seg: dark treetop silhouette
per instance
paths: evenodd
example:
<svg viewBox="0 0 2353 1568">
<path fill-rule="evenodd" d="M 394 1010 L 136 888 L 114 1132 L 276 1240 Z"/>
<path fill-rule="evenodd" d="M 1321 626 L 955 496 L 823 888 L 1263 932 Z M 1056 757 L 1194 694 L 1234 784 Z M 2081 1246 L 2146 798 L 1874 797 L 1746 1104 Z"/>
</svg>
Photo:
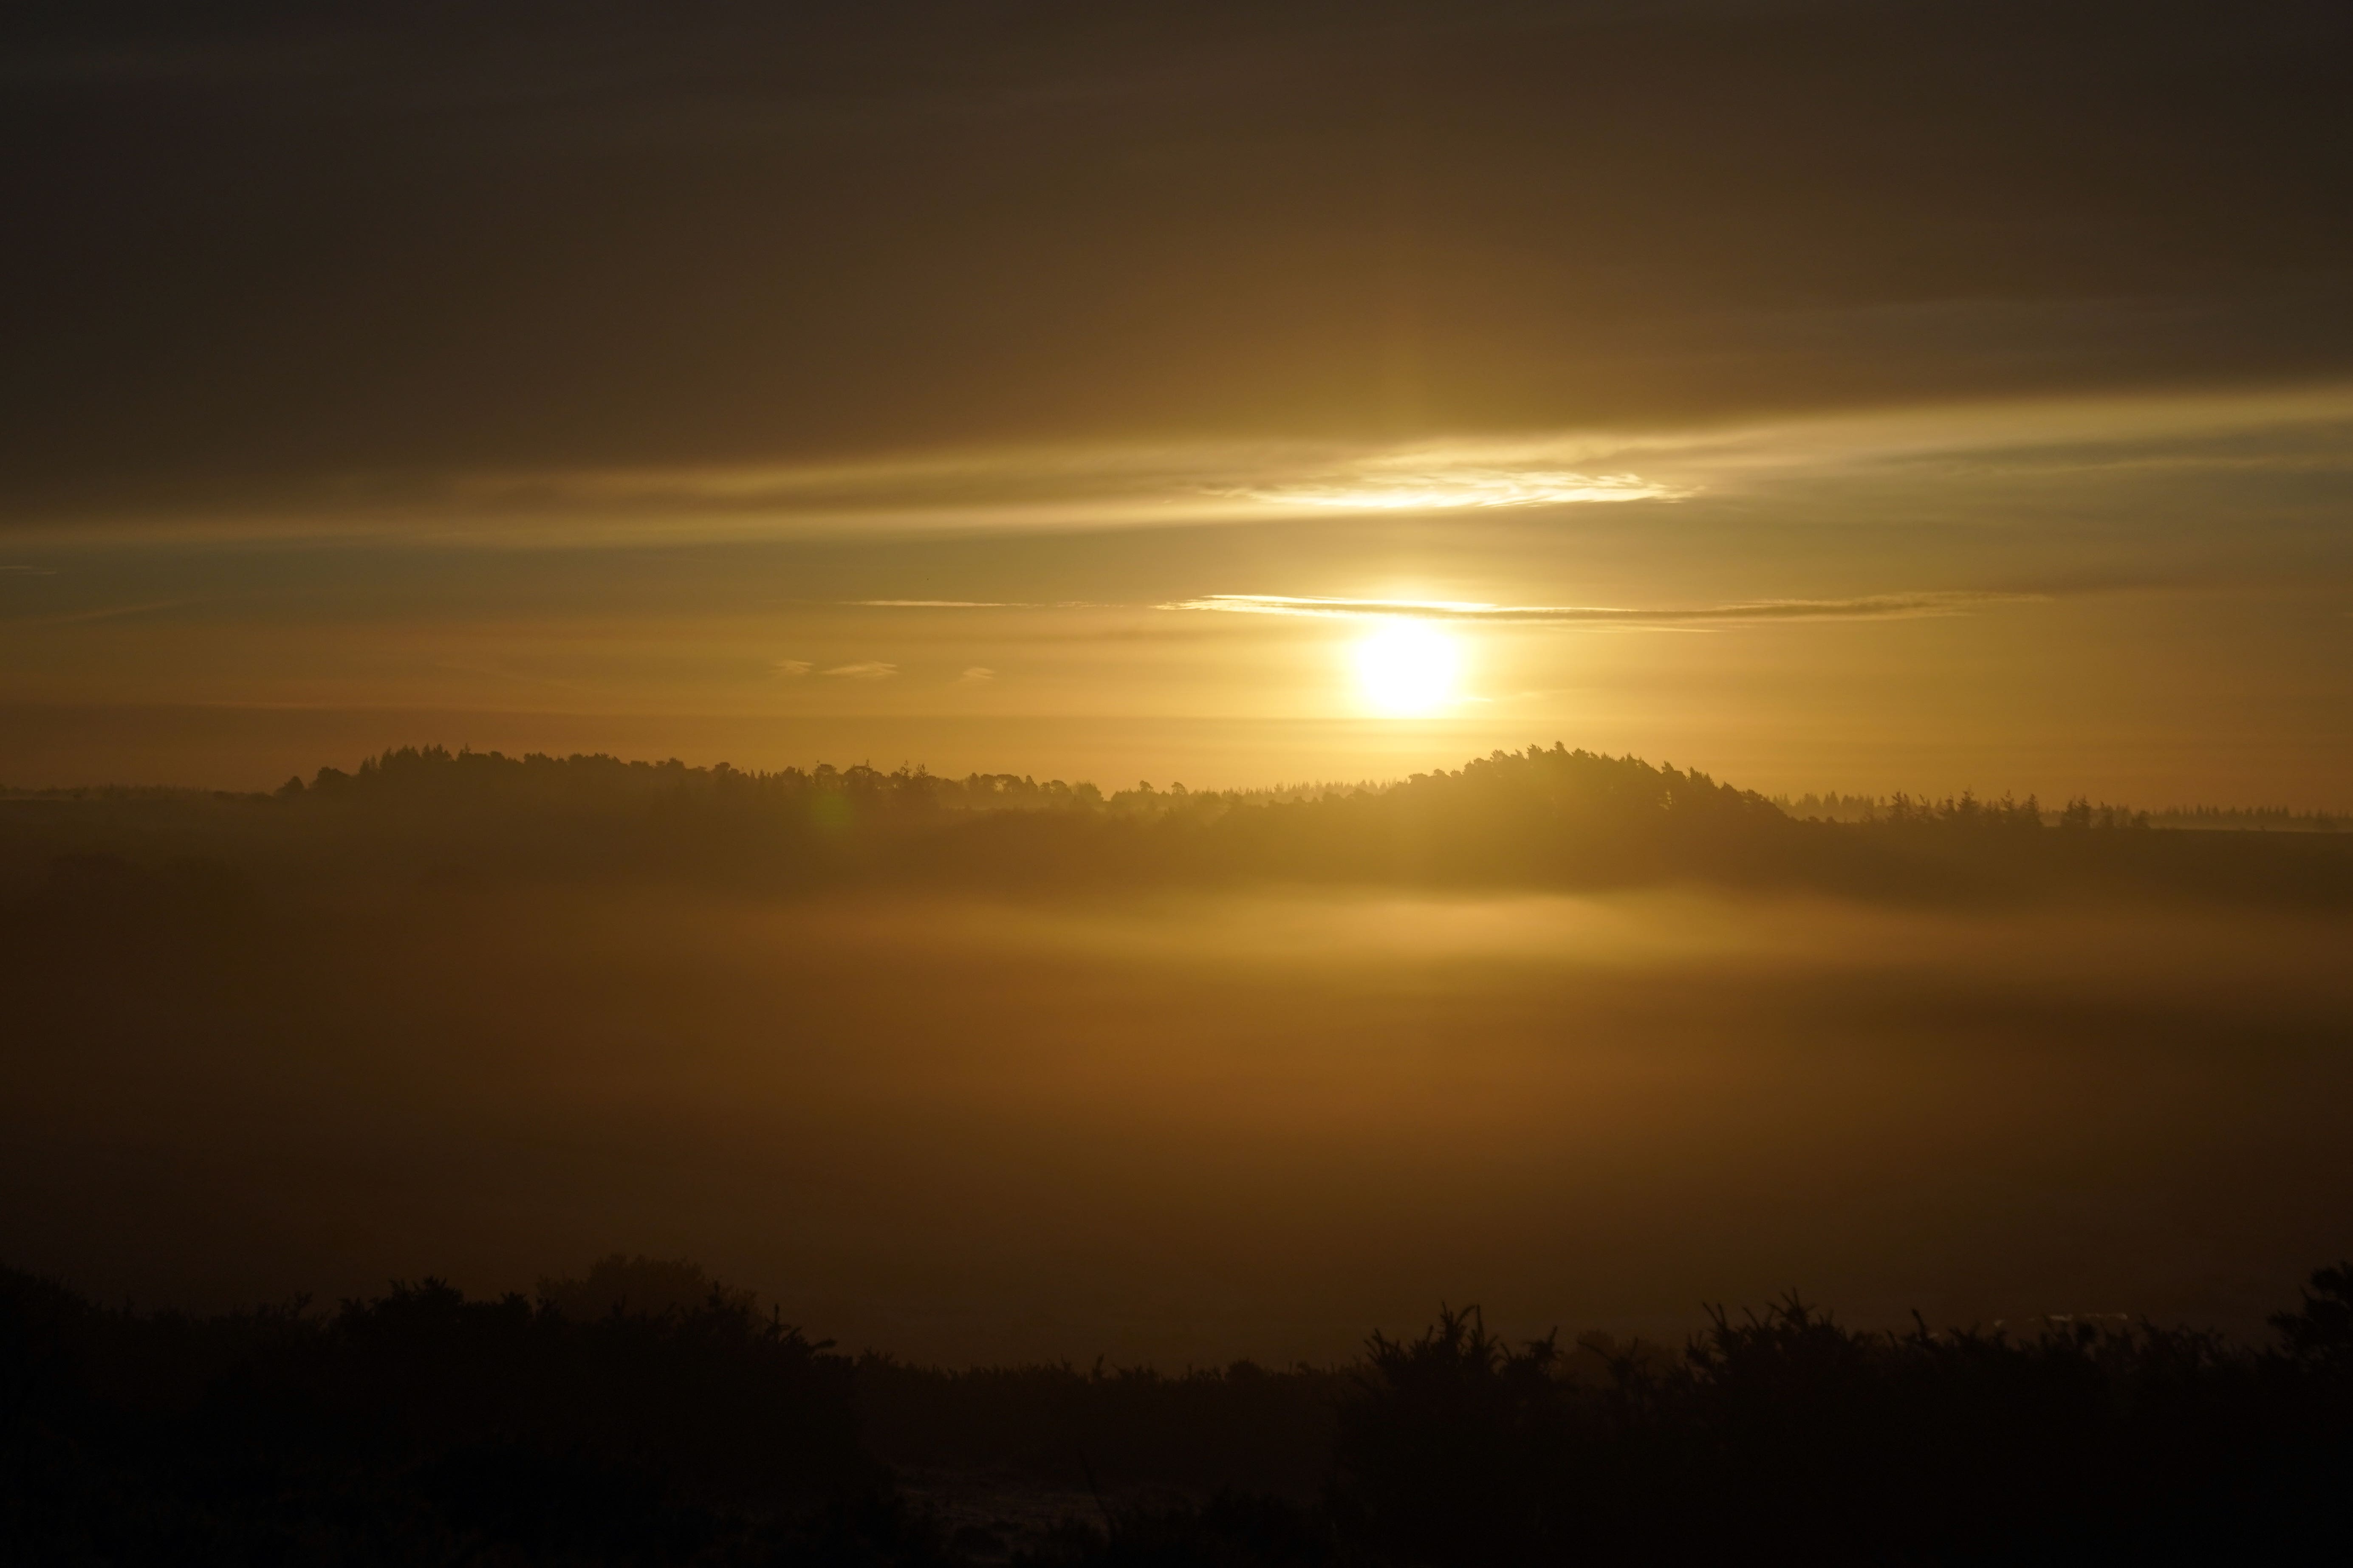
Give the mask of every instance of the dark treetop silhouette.
<svg viewBox="0 0 2353 1568">
<path fill-rule="evenodd" d="M 2017 896 L 2067 889 L 2342 905 L 2353 897 L 2353 839 L 2331 834 L 2233 834 L 2153 829 L 2147 815 L 2079 800 L 2048 813 L 2035 801 L 1895 798 L 1861 821 L 1799 820 L 1767 799 L 1694 773 L 1554 745 L 1492 755 L 1386 786 L 1228 792 L 1119 791 L 1008 774 L 944 778 L 911 767 L 744 773 L 732 768 L 404 748 L 259 797 L 192 792 L 57 791 L 0 799 L 0 864 L 25 888 L 62 855 L 36 900 L 58 909 L 131 885 L 98 855 L 149 867 L 200 860 L 266 883 L 336 874 L 469 879 L 643 875 L 774 888 L 867 881 L 1014 889 L 1266 879 L 1587 888 L 1683 880 L 1904 897 Z M 191 897 L 208 877 L 184 865 L 146 883 L 153 900 Z"/>
</svg>

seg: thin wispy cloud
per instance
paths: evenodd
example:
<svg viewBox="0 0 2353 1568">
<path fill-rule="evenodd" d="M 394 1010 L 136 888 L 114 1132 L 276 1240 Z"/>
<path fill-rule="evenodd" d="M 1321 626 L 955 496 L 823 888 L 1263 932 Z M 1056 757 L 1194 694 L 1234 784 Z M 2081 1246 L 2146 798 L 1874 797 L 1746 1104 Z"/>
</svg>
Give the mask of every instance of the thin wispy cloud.
<svg viewBox="0 0 2353 1568">
<path fill-rule="evenodd" d="M 860 661 L 828 668 L 819 672 L 824 677 L 869 681 L 886 679 L 895 677 L 899 672 L 897 664 L 881 661 Z"/>
<path fill-rule="evenodd" d="M 1514 624 L 1672 624 L 1848 619 L 1881 619 L 1958 614 L 1987 605 L 2042 597 L 2028 594 L 1976 592 L 1927 592 L 1833 599 L 1776 599 L 1713 605 L 1646 607 L 1563 605 L 1508 605 L 1442 601 L 1386 600 L 1259 595 L 1216 595 L 1165 605 L 1168 609 L 1303 617 L 1415 619 Z"/>
<path fill-rule="evenodd" d="M 1316 479 L 1209 491 L 1272 505 L 1349 511 L 1437 510 L 1613 502 L 1682 498 L 1692 490 L 1658 483 L 1631 473 L 1590 475 L 1568 470 L 1467 466 L 1436 466 L 1396 471 L 1372 470 Z"/>
<path fill-rule="evenodd" d="M 506 682 L 525 687 L 575 692 L 586 691 L 592 689 L 581 682 L 516 669 L 494 663 L 436 660 L 432 667 L 437 669 Z"/>
<path fill-rule="evenodd" d="M 196 601 L 189 599 L 169 599 L 94 608 L 19 620 L 12 624 L 37 626 L 58 626 L 85 624 L 140 616 L 176 608 Z"/>
<path fill-rule="evenodd" d="M 956 679 L 958 684 L 979 684 L 992 681 L 997 679 L 997 671 L 987 667 L 975 666 L 965 669 Z"/>
<path fill-rule="evenodd" d="M 776 662 L 774 668 L 776 674 L 787 679 L 797 679 L 805 677 L 812 672 L 814 666 L 810 661 L 796 659 L 784 659 Z"/>
<path fill-rule="evenodd" d="M 1412 513 L 1681 499 L 1699 492 L 1697 480 L 1631 470 L 1675 444 L 1654 439 L 1568 434 L 1535 440 L 1391 444 L 1282 441 L 1060 447 L 920 452 L 855 461 L 420 471 L 280 495 L 273 503 L 206 514 L 213 530 L 302 534 L 338 526 L 372 538 L 409 520 L 429 520 L 449 538 L 522 542 L 552 533 L 570 542 L 628 542 L 649 536 L 728 539 L 852 533 L 1020 532 L 1269 521 L 1308 513 Z M 879 606 L 1008 608 L 990 601 L 942 598 L 876 601 Z M 126 515 L 106 525 L 138 531 L 142 525 Z"/>
<path fill-rule="evenodd" d="M 865 608 L 946 609 L 1025 609 L 1117 608 L 1123 606 L 1091 601 L 1070 600 L 1053 601 L 987 601 L 886 598 L 843 601 L 847 606 Z"/>
<path fill-rule="evenodd" d="M 1502 624 L 1624 624 L 1729 623 L 1787 620 L 1881 619 L 1953 615 L 1996 604 L 2046 598 L 2047 593 L 2003 591 L 1926 591 L 1840 598 L 1793 598 L 1679 606 L 1513 605 L 1476 602 L 1267 595 L 1213 595 L 1154 605 L 1156 609 L 1316 618 L 1410 618 Z M 851 607 L 921 609 L 1134 609 L 1145 606 L 1090 601 L 958 601 L 882 599 L 842 602 Z"/>
<path fill-rule="evenodd" d="M 1880 474 L 1942 464 L 1979 475 L 2194 467 L 2334 469 L 2353 410 L 2353 384 L 2331 384 L 2277 392 L 2004 401 L 1830 415 L 1739 426 L 1578 430 L 1398 443 L 1284 440 L 1050 445 L 915 451 L 857 460 L 409 471 L 323 479 L 234 500 L 134 503 L 92 514 L 29 515 L 9 525 L 18 539 L 166 537 L 185 527 L 225 537 L 343 535 L 359 542 L 619 544 L 810 537 L 1094 531 L 1128 527 L 1207 526 L 1347 516 L 1459 516 L 1647 500 L 1676 504 L 1753 494 L 1804 478 Z M 871 606 L 972 610 L 1029 608 L 1025 604 L 945 597 L 868 600 Z"/>
</svg>

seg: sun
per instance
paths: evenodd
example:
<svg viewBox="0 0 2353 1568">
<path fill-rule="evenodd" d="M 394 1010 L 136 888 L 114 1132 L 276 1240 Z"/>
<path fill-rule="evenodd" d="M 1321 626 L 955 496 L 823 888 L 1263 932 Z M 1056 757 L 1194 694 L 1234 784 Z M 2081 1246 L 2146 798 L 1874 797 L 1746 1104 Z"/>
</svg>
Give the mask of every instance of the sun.
<svg viewBox="0 0 2353 1568">
<path fill-rule="evenodd" d="M 1454 700 L 1461 658 L 1456 638 L 1424 621 L 1393 618 L 1380 623 L 1354 646 L 1354 660 L 1361 693 L 1370 708 L 1393 717 L 1421 717 L 1441 710 Z"/>
</svg>

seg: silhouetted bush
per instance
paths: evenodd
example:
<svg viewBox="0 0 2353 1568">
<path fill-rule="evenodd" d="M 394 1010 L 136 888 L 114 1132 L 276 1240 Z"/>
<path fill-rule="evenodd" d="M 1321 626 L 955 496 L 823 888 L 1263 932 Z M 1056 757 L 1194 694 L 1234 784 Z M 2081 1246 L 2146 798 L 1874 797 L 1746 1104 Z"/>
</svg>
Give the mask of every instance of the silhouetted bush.
<svg viewBox="0 0 2353 1568">
<path fill-rule="evenodd" d="M 1796 1298 L 1737 1321 L 1722 1312 L 1678 1361 L 1621 1355 L 1599 1386 L 1562 1378 L 1551 1341 L 1511 1348 L 1488 1336 L 1474 1314 L 1449 1314 L 1417 1342 L 1374 1341 L 1361 1391 L 1344 1408 L 1334 1504 L 1342 1536 L 1371 1553 L 1412 1563 L 1715 1562 L 1743 1556 L 1852 1563 L 2276 1560 L 2339 1519 L 2342 1479 L 2353 1458 L 2353 1405 L 2327 1367 L 2346 1280 L 2329 1269 L 2275 1352 L 2236 1351 L 2208 1333 L 2137 1325 L 2052 1324 L 2028 1340 L 1973 1331 L 1884 1336 L 1847 1330 Z"/>
<path fill-rule="evenodd" d="M 756 1561 L 804 1561 L 884 1490 L 885 1476 L 859 1444 L 849 1362 L 742 1301 L 715 1294 L 700 1307 L 575 1320 L 515 1298 L 474 1301 L 430 1279 L 319 1316 L 293 1308 L 200 1319 L 99 1310 L 53 1286 L 12 1272 L 0 1279 L 0 1451 L 5 1457 L 0 1539 L 23 1562 L 383 1561 L 685 1562 L 754 1551 Z M 932 1544 L 915 1522 L 886 1514 L 889 1531 L 859 1549 L 923 1562 Z"/>
<path fill-rule="evenodd" d="M 1277 1372 L 1244 1361 L 1221 1369 L 1170 1374 L 1146 1368 L 1079 1370 L 1068 1365 L 988 1367 L 955 1372 L 913 1366 L 870 1352 L 858 1364 L 857 1387 L 866 1434 L 877 1451 L 896 1466 L 993 1469 L 1066 1488 L 1150 1482 L 1209 1491 L 1224 1488 L 1308 1498 L 1323 1484 L 1345 1373 L 1303 1366 Z"/>
<path fill-rule="evenodd" d="M 1228 1491 L 1198 1504 L 1178 1503 L 1109 1510 L 1101 1526 L 1081 1519 L 1070 1520 L 1050 1538 L 1012 1558 L 1022 1568 L 1314 1568 L 1325 1563 L 1381 1561 L 1345 1547 L 1319 1510 L 1285 1500 Z"/>
<path fill-rule="evenodd" d="M 332 1562 L 925 1563 L 1011 1559 L 1046 1568 L 1102 1565 L 1673 1563 L 1754 1560 L 1841 1563 L 2118 1563 L 2322 1560 L 2342 1542 L 2346 1476 L 2353 1473 L 2353 1266 L 2317 1271 L 2270 1350 L 2144 1324 L 2053 1322 L 2024 1339 L 1992 1331 L 1861 1333 L 1794 1298 L 1740 1318 L 1723 1312 L 1680 1354 L 1502 1342 L 1470 1309 L 1407 1341 L 1374 1336 L 1361 1366 L 1337 1373 L 1081 1373 L 1064 1366 L 954 1373 L 839 1357 L 723 1290 L 694 1305 L 580 1319 L 512 1297 L 482 1302 L 431 1281 L 318 1315 L 295 1306 L 206 1318 L 105 1310 L 28 1275 L 0 1271 L 0 1557 L 29 1563 Z M 1106 1500 L 1021 1544 L 976 1524 L 950 1536 L 893 1491 L 857 1431 L 863 1403 L 881 1446 L 914 1461 L 1032 1473 L 1067 1444 L 1093 1490 L 1098 1455 L 1120 1479 L 1193 1489 L 1195 1500 Z M 1323 1477 L 1323 1497 L 1273 1495 L 1212 1474 L 1219 1468 Z"/>
</svg>

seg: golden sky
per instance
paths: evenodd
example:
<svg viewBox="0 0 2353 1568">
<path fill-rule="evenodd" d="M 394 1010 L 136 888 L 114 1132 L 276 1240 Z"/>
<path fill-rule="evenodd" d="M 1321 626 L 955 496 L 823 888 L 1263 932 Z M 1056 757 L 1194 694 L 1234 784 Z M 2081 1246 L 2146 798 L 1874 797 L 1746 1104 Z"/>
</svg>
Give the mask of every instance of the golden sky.
<svg viewBox="0 0 2353 1568">
<path fill-rule="evenodd" d="M 2342 199 L 2353 121 L 2323 66 L 2348 26 L 2330 7 L 2278 4 L 2197 17 L 2117 7 L 1779 3 L 1184 9 L 714 7 L 688 24 L 619 6 L 586 18 L 491 5 L 470 21 L 229 7 L 203 24 L 140 11 L 41 22 L 1 60 L 21 131 L 0 419 L 0 782 L 259 784 L 401 742 L 662 754 L 761 768 L 828 760 L 1219 785 L 1391 775 L 1532 741 L 1640 752 L 1763 788 L 2099 794 L 2135 801 L 2353 805 L 2353 227 Z"/>
</svg>

